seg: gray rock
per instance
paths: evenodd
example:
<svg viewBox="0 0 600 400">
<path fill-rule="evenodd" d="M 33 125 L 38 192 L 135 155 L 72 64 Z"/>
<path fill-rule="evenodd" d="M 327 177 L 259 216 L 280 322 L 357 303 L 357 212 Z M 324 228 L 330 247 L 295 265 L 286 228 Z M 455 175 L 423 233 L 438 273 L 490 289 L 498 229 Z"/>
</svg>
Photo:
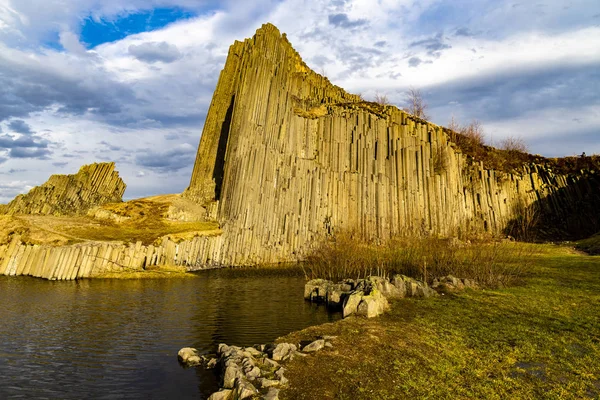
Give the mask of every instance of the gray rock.
<svg viewBox="0 0 600 400">
<path fill-rule="evenodd" d="M 322 302 L 326 300 L 326 295 L 328 286 L 333 284 L 332 282 L 327 280 L 321 279 L 313 279 L 305 284 L 304 297 L 306 300 L 315 301 L 320 301 Z"/>
<path fill-rule="evenodd" d="M 326 298 L 327 302 L 327 306 L 330 308 L 337 309 L 341 308 L 343 303 L 344 298 L 347 296 L 347 292 L 342 291 L 342 290 L 336 288 L 332 288 L 327 292 L 327 296 Z"/>
<path fill-rule="evenodd" d="M 279 396 L 278 398 L 279 393 L 279 389 L 274 388 L 270 388 L 268 392 L 264 397 L 264 400 L 279 400 Z"/>
<path fill-rule="evenodd" d="M 285 369 L 282 367 L 275 372 L 275 375 L 282 385 L 286 385 L 288 383 L 288 379 L 284 376 Z"/>
<path fill-rule="evenodd" d="M 261 376 L 261 370 L 257 367 L 253 367 L 245 374 L 247 379 L 252 380 L 253 380 Z"/>
<path fill-rule="evenodd" d="M 271 359 L 267 358 L 265 358 L 264 361 L 264 365 L 271 368 L 275 368 L 279 367 L 279 363 Z"/>
<path fill-rule="evenodd" d="M 386 279 L 381 277 L 375 276 L 371 276 L 367 278 L 367 279 L 373 289 L 380 291 L 386 298 L 399 298 L 404 297 L 404 293 L 392 283 Z"/>
<path fill-rule="evenodd" d="M 214 393 L 210 396 L 209 396 L 208 400 L 227 400 L 231 399 L 233 391 L 229 389 L 222 389 L 219 391 Z"/>
<path fill-rule="evenodd" d="M 208 369 L 212 369 L 216 367 L 218 362 L 219 361 L 215 358 L 210 358 L 206 363 L 205 367 Z"/>
<path fill-rule="evenodd" d="M 273 380 L 264 378 L 260 378 L 258 379 L 257 380 L 258 384 L 263 388 L 267 388 L 277 386 L 278 386 L 282 383 L 278 380 Z"/>
<path fill-rule="evenodd" d="M 239 366 L 236 364 L 231 364 L 225 368 L 225 371 L 223 375 L 223 388 L 233 388 L 237 379 L 242 376 L 242 373 Z"/>
<path fill-rule="evenodd" d="M 189 348 L 182 348 L 178 353 L 178 360 L 187 366 L 196 366 L 202 364 L 202 359 L 198 353 L 196 349 L 187 347 Z"/>
<path fill-rule="evenodd" d="M 260 344 L 258 345 L 254 345 L 254 348 L 261 352 L 264 352 L 266 348 L 266 345 L 264 344 Z"/>
<path fill-rule="evenodd" d="M 363 296 L 362 299 L 357 308 L 357 315 L 361 315 L 370 318 L 376 317 L 380 315 L 389 309 L 389 304 L 386 298 L 379 291 L 375 290 L 368 296 Z"/>
<path fill-rule="evenodd" d="M 249 398 L 253 396 L 258 393 L 258 390 L 247 380 L 243 378 L 238 378 L 235 382 L 235 387 L 233 392 L 235 400 L 241 400 Z"/>
<path fill-rule="evenodd" d="M 315 352 L 321 350 L 325 345 L 325 341 L 322 339 L 320 339 L 315 341 L 303 347 L 302 351 L 308 353 Z"/>
<path fill-rule="evenodd" d="M 276 361 L 286 360 L 293 352 L 297 350 L 297 348 L 294 344 L 284 343 L 273 345 L 275 346 L 268 350 L 272 359 Z"/>
<path fill-rule="evenodd" d="M 255 348 L 253 347 L 246 347 L 245 349 L 244 347 L 244 352 L 246 352 L 255 357 L 260 357 L 263 353 Z"/>
<path fill-rule="evenodd" d="M 352 314 L 356 313 L 358 306 L 362 300 L 363 292 L 361 291 L 357 291 L 352 293 L 345 299 L 343 309 L 343 318 L 345 318 Z"/>
<path fill-rule="evenodd" d="M 407 292 L 407 290 L 405 280 L 406 277 L 402 275 L 394 275 L 392 279 L 392 284 L 396 287 L 398 296 L 401 298 L 406 296 Z"/>
</svg>

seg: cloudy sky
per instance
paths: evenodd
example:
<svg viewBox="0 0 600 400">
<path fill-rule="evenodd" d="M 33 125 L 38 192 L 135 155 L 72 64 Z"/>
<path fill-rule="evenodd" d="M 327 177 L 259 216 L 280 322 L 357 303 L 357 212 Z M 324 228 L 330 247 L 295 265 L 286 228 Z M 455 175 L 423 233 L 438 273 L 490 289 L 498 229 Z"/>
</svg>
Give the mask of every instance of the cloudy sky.
<svg viewBox="0 0 600 400">
<path fill-rule="evenodd" d="M 65 0 L 0 0 L 0 202 L 7 202 L 17 194 L 45 181 L 51 173 L 74 173 L 82 164 L 112 159 L 128 185 L 126 199 L 181 191 L 187 186 L 207 109 L 230 43 L 251 36 L 260 25 L 269 21 L 281 28 L 312 69 L 325 74 L 336 84 L 372 100 L 377 92 L 403 107 L 407 87 L 419 88 L 429 104 L 431 121 L 446 126 L 452 116 L 465 123 L 474 118 L 482 122 L 490 143 L 508 136 L 524 137 L 533 153 L 551 156 L 600 153 L 600 2 L 596 0 L 542 0 L 538 1 L 468 0 L 349 0 L 320 1 L 296 0 Z"/>
</svg>

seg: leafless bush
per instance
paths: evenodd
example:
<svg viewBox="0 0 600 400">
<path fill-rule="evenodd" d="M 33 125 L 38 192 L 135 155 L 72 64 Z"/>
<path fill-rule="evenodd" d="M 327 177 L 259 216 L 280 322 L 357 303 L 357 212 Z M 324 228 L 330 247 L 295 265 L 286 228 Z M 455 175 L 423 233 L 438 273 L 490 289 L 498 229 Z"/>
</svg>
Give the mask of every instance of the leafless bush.
<svg viewBox="0 0 600 400">
<path fill-rule="evenodd" d="M 337 281 L 348 278 L 358 278 L 375 274 L 383 276 L 390 276 L 397 273 L 431 281 L 436 277 L 451 275 L 475 280 L 482 285 L 490 287 L 504 286 L 515 282 L 524 272 L 531 249 L 520 243 L 491 242 L 469 245 L 457 243 L 453 240 L 433 238 L 397 238 L 383 245 L 364 244 L 364 242 L 342 234 L 324 243 L 311 254 L 302 265 L 307 279 L 322 278 Z"/>
<path fill-rule="evenodd" d="M 523 138 L 510 136 L 502 140 L 500 144 L 499 148 L 506 151 L 510 153 L 528 153 L 529 151 L 527 144 Z"/>
<path fill-rule="evenodd" d="M 403 110 L 419 118 L 426 119 L 430 119 L 426 112 L 428 105 L 423 98 L 420 90 L 412 87 L 406 92 L 408 106 Z"/>
<path fill-rule="evenodd" d="M 374 101 L 379 104 L 383 106 L 389 105 L 389 101 L 387 95 L 378 93 L 376 93 L 375 96 Z"/>
</svg>

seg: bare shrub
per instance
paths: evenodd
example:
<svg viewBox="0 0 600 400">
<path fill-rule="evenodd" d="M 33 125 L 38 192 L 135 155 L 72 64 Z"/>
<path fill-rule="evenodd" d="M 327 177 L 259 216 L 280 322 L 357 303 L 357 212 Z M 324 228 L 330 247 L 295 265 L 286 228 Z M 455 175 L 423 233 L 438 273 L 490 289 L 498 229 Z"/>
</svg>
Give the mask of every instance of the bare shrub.
<svg viewBox="0 0 600 400">
<path fill-rule="evenodd" d="M 485 133 L 482 124 L 477 120 L 473 120 L 467 125 L 460 125 L 453 117 L 450 123 L 451 129 L 449 133 L 451 142 L 452 141 L 465 153 L 480 159 L 486 157 L 486 152 L 484 145 Z"/>
<path fill-rule="evenodd" d="M 387 95 L 378 93 L 375 94 L 374 102 L 379 104 L 383 106 L 389 105 L 389 101 Z"/>
<path fill-rule="evenodd" d="M 499 148 L 506 151 L 510 153 L 528 153 L 529 151 L 527 144 L 523 138 L 510 136 L 502 140 L 500 144 Z"/>
<path fill-rule="evenodd" d="M 430 119 L 426 112 L 428 105 L 423 98 L 421 91 L 418 89 L 412 87 L 407 90 L 406 94 L 408 105 L 403 110 L 419 118 L 426 119 Z"/>
<path fill-rule="evenodd" d="M 470 245 L 458 244 L 454 240 L 433 238 L 397 238 L 383 245 L 366 244 L 347 235 L 342 235 L 324 243 L 309 256 L 303 264 L 303 269 L 307 279 L 322 278 L 337 281 L 348 278 L 359 278 L 371 275 L 390 276 L 394 274 L 402 274 L 431 282 L 434 278 L 449 275 L 476 280 L 479 284 L 489 287 L 505 286 L 516 282 L 522 274 L 526 266 L 532 249 L 521 243 L 489 242 Z"/>
</svg>

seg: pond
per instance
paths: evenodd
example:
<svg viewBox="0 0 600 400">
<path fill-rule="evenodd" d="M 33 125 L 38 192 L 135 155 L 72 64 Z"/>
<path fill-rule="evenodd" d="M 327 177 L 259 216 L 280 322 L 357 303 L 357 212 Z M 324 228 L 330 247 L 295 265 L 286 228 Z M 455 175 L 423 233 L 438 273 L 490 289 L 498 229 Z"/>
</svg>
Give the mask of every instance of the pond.
<svg viewBox="0 0 600 400">
<path fill-rule="evenodd" d="M 0 277 L 0 398 L 102 398 L 107 399 L 130 398 L 205 398 L 218 389 L 215 374 L 211 371 L 181 368 L 177 360 L 177 351 L 183 347 L 195 347 L 204 353 L 213 352 L 219 343 L 247 346 L 271 341 L 280 336 L 306 327 L 339 319 L 341 315 L 327 313 L 324 308 L 303 301 L 304 278 L 294 270 L 222 269 L 199 272 L 195 278 L 131 280 L 85 280 L 66 282 L 55 282 L 23 277 L 16 278 Z"/>
</svg>

